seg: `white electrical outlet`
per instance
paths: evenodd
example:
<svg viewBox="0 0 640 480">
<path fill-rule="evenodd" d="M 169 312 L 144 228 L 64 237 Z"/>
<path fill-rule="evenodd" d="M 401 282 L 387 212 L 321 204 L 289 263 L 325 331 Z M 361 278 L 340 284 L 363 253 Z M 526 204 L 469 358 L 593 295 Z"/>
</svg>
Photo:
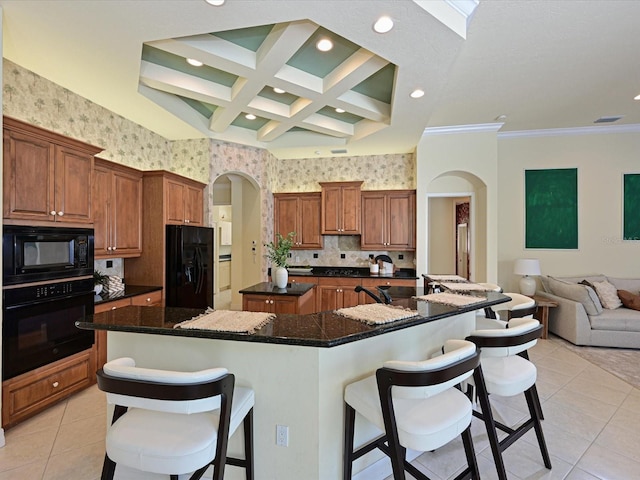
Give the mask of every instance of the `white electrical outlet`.
<svg viewBox="0 0 640 480">
<path fill-rule="evenodd" d="M 286 447 L 288 447 L 289 440 L 288 435 L 288 426 L 280 425 L 276 425 L 276 445 Z"/>
</svg>

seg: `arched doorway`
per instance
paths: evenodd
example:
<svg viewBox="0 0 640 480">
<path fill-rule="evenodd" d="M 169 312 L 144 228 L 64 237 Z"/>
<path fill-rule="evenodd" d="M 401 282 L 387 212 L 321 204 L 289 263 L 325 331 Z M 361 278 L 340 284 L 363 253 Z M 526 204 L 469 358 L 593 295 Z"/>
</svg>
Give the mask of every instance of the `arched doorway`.
<svg viewBox="0 0 640 480">
<path fill-rule="evenodd" d="M 262 217 L 260 193 L 260 188 L 256 180 L 242 172 L 228 172 L 214 179 L 210 196 L 210 221 L 215 230 L 216 248 L 214 267 L 214 304 L 217 309 L 242 310 L 242 299 L 239 290 L 262 281 L 262 260 L 260 256 L 261 248 Z"/>
</svg>

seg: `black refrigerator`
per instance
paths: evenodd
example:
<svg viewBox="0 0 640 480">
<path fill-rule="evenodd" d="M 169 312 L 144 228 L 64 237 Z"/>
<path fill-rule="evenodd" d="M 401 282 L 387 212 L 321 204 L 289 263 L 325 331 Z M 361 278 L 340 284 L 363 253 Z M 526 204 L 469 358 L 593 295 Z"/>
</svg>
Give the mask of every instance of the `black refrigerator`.
<svg viewBox="0 0 640 480">
<path fill-rule="evenodd" d="M 213 278 L 214 232 L 213 228 L 203 227 L 172 225 L 166 225 L 166 307 L 177 307 L 200 308 L 213 307 Z"/>
</svg>

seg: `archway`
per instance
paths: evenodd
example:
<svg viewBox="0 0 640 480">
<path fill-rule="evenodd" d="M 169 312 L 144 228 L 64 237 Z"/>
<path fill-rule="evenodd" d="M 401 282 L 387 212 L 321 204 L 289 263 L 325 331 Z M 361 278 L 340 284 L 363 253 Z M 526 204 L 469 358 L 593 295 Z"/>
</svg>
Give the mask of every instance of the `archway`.
<svg viewBox="0 0 640 480">
<path fill-rule="evenodd" d="M 242 172 L 228 172 L 217 177 L 213 183 L 210 196 L 210 222 L 215 230 L 216 244 L 214 268 L 214 306 L 218 309 L 242 310 L 242 299 L 238 291 L 246 287 L 262 281 L 262 260 L 260 256 L 262 211 L 261 212 L 260 188 L 255 179 Z M 225 271 L 229 270 L 228 279 Z"/>
<path fill-rule="evenodd" d="M 443 173 L 431 181 L 427 187 L 427 208 L 426 239 L 427 271 L 434 273 L 446 273 L 463 272 L 463 276 L 475 281 L 487 281 L 487 205 L 486 184 L 475 175 L 462 171 L 450 171 Z M 468 203 L 468 214 L 463 221 L 459 216 L 460 206 Z M 468 236 L 464 239 L 459 239 L 460 231 Z M 461 251 L 461 245 L 467 246 L 467 251 Z M 458 264 L 464 262 L 464 266 Z"/>
</svg>

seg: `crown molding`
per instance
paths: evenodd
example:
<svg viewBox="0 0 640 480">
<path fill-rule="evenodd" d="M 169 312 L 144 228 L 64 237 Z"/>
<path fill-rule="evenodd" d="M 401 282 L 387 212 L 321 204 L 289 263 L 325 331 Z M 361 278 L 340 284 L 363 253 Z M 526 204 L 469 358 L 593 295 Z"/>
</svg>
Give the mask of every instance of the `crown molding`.
<svg viewBox="0 0 640 480">
<path fill-rule="evenodd" d="M 640 133 L 640 124 L 628 124 L 626 125 L 588 126 L 584 127 L 561 128 L 549 129 L 530 130 L 503 132 L 498 133 L 498 139 L 512 138 L 535 137 L 562 136 L 588 135 L 599 134 L 637 133 Z"/>
<path fill-rule="evenodd" d="M 423 136 L 452 134 L 469 133 L 496 132 L 505 124 L 503 123 L 488 123 L 484 124 L 457 125 L 455 126 L 429 127 L 425 128 L 423 132 Z"/>
</svg>

